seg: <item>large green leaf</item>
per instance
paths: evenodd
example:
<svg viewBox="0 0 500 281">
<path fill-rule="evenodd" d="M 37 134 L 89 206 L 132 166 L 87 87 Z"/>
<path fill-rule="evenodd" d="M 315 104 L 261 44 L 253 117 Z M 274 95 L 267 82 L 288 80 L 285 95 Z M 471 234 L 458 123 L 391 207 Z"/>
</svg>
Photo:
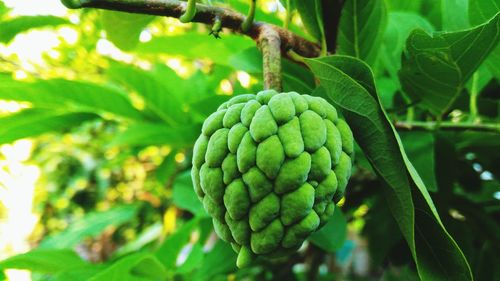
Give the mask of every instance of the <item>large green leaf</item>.
<svg viewBox="0 0 500 281">
<path fill-rule="evenodd" d="M 347 0 L 344 4 L 341 15 L 338 38 L 338 54 L 354 56 L 367 62 L 372 65 L 377 58 L 379 47 L 382 41 L 383 33 L 385 29 L 387 18 L 387 9 L 383 0 L 362 1 L 358 0 Z"/>
<path fill-rule="evenodd" d="M 187 210 L 196 215 L 203 216 L 207 215 L 204 209 L 202 204 L 195 193 L 194 188 L 192 182 L 190 170 L 178 175 L 173 184 L 173 201 L 179 208 Z"/>
<path fill-rule="evenodd" d="M 499 37 L 499 25 L 500 13 L 487 23 L 472 29 L 458 32 L 446 33 L 438 33 L 431 36 L 422 30 L 416 30 L 412 32 L 407 41 L 406 49 L 402 59 L 402 68 L 399 73 L 400 81 L 404 91 L 415 101 L 419 101 L 435 115 L 441 115 L 447 111 L 459 95 L 467 81 L 492 50 L 497 46 Z"/>
<path fill-rule="evenodd" d="M 23 269 L 43 273 L 55 273 L 85 266 L 89 264 L 84 261 L 73 251 L 65 249 L 58 250 L 52 249 L 36 249 L 29 252 L 11 257 L 0 262 L 0 270 L 5 269 Z"/>
<path fill-rule="evenodd" d="M 139 38 L 141 33 L 144 29 L 155 17 L 153 16 L 112 11 L 101 11 L 100 15 L 103 25 L 103 27 L 106 32 L 107 38 L 119 48 L 123 50 L 132 50 L 139 42 Z"/>
<path fill-rule="evenodd" d="M 420 0 L 405 1 L 397 0 L 385 0 L 386 3 L 389 11 L 403 11 L 418 12 L 422 4 Z"/>
<path fill-rule="evenodd" d="M 472 25 L 478 25 L 487 21 L 500 11 L 500 0 L 469 0 L 469 20 Z M 496 48 L 490 55 L 486 60 L 485 63 L 492 72 L 496 78 L 496 79 L 500 79 L 500 64 L 497 62 L 500 61 L 500 46 L 497 46 Z"/>
<path fill-rule="evenodd" d="M 87 281 L 92 277 L 99 273 L 104 269 L 106 268 L 106 265 L 90 265 L 92 266 L 87 266 L 79 268 L 73 268 L 68 270 L 62 271 L 54 275 L 52 280 L 55 281 L 69 281 L 67 280 L 76 281 Z"/>
<path fill-rule="evenodd" d="M 176 270 L 175 274 L 186 274 L 191 272 L 195 269 L 200 267 L 203 263 L 204 255 L 203 246 L 199 243 L 195 243 L 192 247 L 188 257 L 186 259 Z"/>
<path fill-rule="evenodd" d="M 153 70 L 147 71 L 128 65 L 115 65 L 108 70 L 108 74 L 111 78 L 124 84 L 139 94 L 144 99 L 145 105 L 148 108 L 169 125 L 188 122 L 186 114 L 182 112 L 181 108 L 179 83 L 182 79 L 171 69 L 165 66 L 159 66 Z"/>
<path fill-rule="evenodd" d="M 199 217 L 195 217 L 176 230 L 176 232 L 170 236 L 166 238 L 160 246 L 155 253 L 155 255 L 168 270 L 173 271 L 176 266 L 177 257 L 184 246 L 188 243 L 190 238 L 190 233 L 196 228 L 200 221 Z"/>
<path fill-rule="evenodd" d="M 117 134 L 110 144 L 113 145 L 123 145 L 138 146 L 159 145 L 163 145 L 167 144 L 172 146 L 185 147 L 193 144 L 200 133 L 200 125 L 190 125 L 179 127 L 170 127 L 164 124 L 158 123 L 144 123 L 136 123 L 128 127 L 124 132 Z"/>
<path fill-rule="evenodd" d="M 138 209 L 138 205 L 124 205 L 105 211 L 97 211 L 86 214 L 85 216 L 71 223 L 66 229 L 61 232 L 50 235 L 43 239 L 39 247 L 44 249 L 53 248 L 70 248 L 76 245 L 84 239 L 90 237 L 94 237 L 102 233 L 106 228 L 114 226 L 115 227 L 133 219 L 136 214 Z"/>
<path fill-rule="evenodd" d="M 424 280 L 472 280 L 470 268 L 462 252 L 443 225 L 427 190 L 415 169 L 407 157 L 397 134 L 380 104 L 376 91 L 372 73 L 368 65 L 352 57 L 338 56 L 310 59 L 306 61 L 326 90 L 328 97 L 338 105 L 350 126 L 357 142 L 386 187 L 384 190 L 387 201 L 414 258 L 420 277 Z"/>
<path fill-rule="evenodd" d="M 0 2 L 0 19 L 2 19 L 5 14 L 9 11 L 9 7 L 8 9 L 3 2 Z M 0 276 L 1 278 L 1 274 Z"/>
<path fill-rule="evenodd" d="M 330 219 L 327 224 L 323 226 L 320 230 L 312 234 L 308 239 L 310 241 L 322 249 L 328 252 L 334 252 L 338 250 L 343 246 L 347 236 L 347 224 L 346 219 L 341 210 L 337 206 L 333 215 Z"/>
<path fill-rule="evenodd" d="M 76 111 L 85 111 L 97 113 L 111 113 L 128 118 L 139 119 L 143 118 L 140 112 L 133 107 L 125 93 L 118 89 L 87 82 L 79 81 L 72 81 L 60 79 L 54 79 L 50 80 L 41 80 L 31 83 L 12 80 L 3 81 L 0 85 L 0 99 L 29 102 L 38 108 L 43 108 L 55 110 Z"/>
<path fill-rule="evenodd" d="M 414 132 L 403 132 L 399 134 L 406 152 L 409 158 L 421 176 L 424 183 L 429 191 L 437 191 L 438 187 L 436 180 L 435 146 L 433 132 L 419 131 Z"/>
<path fill-rule="evenodd" d="M 164 158 L 160 165 L 156 168 L 155 172 L 155 176 L 156 180 L 162 184 L 163 184 L 167 183 L 172 176 L 174 176 L 177 171 L 177 162 L 175 161 L 175 157 L 177 153 L 177 151 L 175 150 L 171 150 L 168 155 L 164 157 Z"/>
<path fill-rule="evenodd" d="M 440 0 L 442 5 L 441 9 L 442 13 L 442 29 L 448 31 L 462 30 L 469 28 L 469 24 L 468 11 L 469 9 L 468 4 L 468 0 Z"/>
<path fill-rule="evenodd" d="M 167 276 L 167 272 L 165 268 L 155 256 L 147 253 L 136 253 L 118 260 L 113 265 L 92 277 L 88 281 L 150 281 L 165 280 Z"/>
<path fill-rule="evenodd" d="M 113 253 L 113 256 L 123 256 L 123 255 L 139 251 L 144 247 L 149 244 L 153 243 L 159 239 L 163 231 L 163 226 L 161 222 L 156 222 L 145 229 L 133 240 L 124 245 L 118 249 Z"/>
<path fill-rule="evenodd" d="M 301 17 L 304 26 L 311 35 L 319 41 L 321 41 L 324 36 L 324 31 L 322 13 L 322 9 L 321 0 L 294 0 L 295 5 Z"/>
<path fill-rule="evenodd" d="M 215 245 L 213 249 L 203 258 L 203 263 L 199 269 L 193 276 L 192 280 L 197 281 L 213 280 L 217 274 L 222 274 L 230 272 L 236 270 L 236 254 L 229 244 L 219 240 Z"/>
<path fill-rule="evenodd" d="M 9 143 L 18 139 L 37 136 L 44 133 L 57 131 L 61 131 L 78 126 L 87 121 L 98 118 L 97 115 L 90 113 L 67 113 L 58 111 L 42 109 L 25 109 L 25 110 L 0 118 L 0 140 L 0 144 Z"/>
<path fill-rule="evenodd" d="M 31 29 L 38 28 L 56 26 L 64 24 L 69 24 L 68 20 L 63 18 L 52 16 L 21 16 L 8 20 L 0 21 L 0 43 L 9 43 L 16 35 L 20 33 L 25 32 Z"/>
<path fill-rule="evenodd" d="M 401 55 L 404 49 L 405 43 L 411 31 L 417 28 L 423 29 L 427 32 L 435 31 L 431 23 L 418 14 L 410 12 L 390 12 L 388 15 L 388 21 L 386 31 L 385 30 L 382 46 L 381 59 L 385 67 L 393 80 L 398 81 L 397 73 L 401 67 Z"/>
<path fill-rule="evenodd" d="M 494 15 L 500 11 L 500 0 L 468 0 L 469 12 L 468 14 L 470 23 L 473 25 L 479 25 L 491 19 Z"/>
</svg>

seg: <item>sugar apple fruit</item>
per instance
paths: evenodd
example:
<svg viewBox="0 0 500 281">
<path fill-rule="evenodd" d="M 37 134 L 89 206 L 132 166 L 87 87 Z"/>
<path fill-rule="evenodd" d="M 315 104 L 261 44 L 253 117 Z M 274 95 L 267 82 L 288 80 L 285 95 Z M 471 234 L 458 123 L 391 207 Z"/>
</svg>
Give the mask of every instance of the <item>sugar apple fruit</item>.
<svg viewBox="0 0 500 281">
<path fill-rule="evenodd" d="M 238 254 L 237 265 L 243 267 L 250 263 L 256 256 L 273 257 L 283 256 L 297 250 L 308 236 L 327 222 L 344 193 L 351 171 L 353 151 L 353 136 L 346 122 L 338 118 L 336 109 L 323 98 L 299 94 L 295 92 L 281 93 L 267 89 L 256 94 L 239 95 L 224 103 L 204 121 L 201 134 L 194 145 L 192 177 L 196 193 L 208 213 L 213 219 L 214 229 L 220 238 L 230 243 Z"/>
</svg>

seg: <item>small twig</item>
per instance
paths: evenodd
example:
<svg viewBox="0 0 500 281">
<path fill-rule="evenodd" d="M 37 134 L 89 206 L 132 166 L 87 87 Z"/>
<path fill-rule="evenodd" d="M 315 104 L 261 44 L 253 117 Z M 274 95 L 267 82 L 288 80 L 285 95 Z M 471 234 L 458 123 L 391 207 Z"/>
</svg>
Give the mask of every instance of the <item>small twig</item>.
<svg viewBox="0 0 500 281">
<path fill-rule="evenodd" d="M 478 86 L 479 75 L 476 71 L 473 75 L 472 80 L 472 84 L 470 96 L 470 116 L 469 120 L 473 123 L 479 121 L 479 117 L 478 103 L 477 105 L 479 93 Z"/>
<path fill-rule="evenodd" d="M 256 7 L 256 0 L 251 0 L 251 2 L 248 14 L 244 21 L 243 22 L 241 28 L 243 32 L 248 32 L 252 25 L 255 17 Z"/>
<path fill-rule="evenodd" d="M 184 13 L 179 18 L 180 21 L 184 23 L 188 23 L 189 22 L 193 19 L 196 14 L 196 0 L 188 0 L 186 9 Z"/>
<path fill-rule="evenodd" d="M 437 129 L 453 131 L 462 131 L 469 130 L 474 131 L 493 132 L 500 133 L 500 124 L 488 123 L 481 123 L 477 124 L 465 123 L 449 122 L 443 121 L 439 122 L 433 121 L 426 122 L 422 121 L 414 121 L 410 122 L 400 121 L 395 122 L 395 127 L 400 130 L 437 130 Z"/>
</svg>

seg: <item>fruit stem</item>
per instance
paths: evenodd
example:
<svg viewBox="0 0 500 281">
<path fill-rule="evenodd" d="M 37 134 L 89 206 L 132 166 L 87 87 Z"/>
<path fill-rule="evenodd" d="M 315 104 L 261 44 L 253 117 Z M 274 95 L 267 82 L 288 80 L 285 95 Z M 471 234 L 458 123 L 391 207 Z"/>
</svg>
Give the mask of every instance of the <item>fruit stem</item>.
<svg viewBox="0 0 500 281">
<path fill-rule="evenodd" d="M 281 65 L 281 42 L 279 34 L 272 28 L 266 26 L 262 26 L 262 29 L 259 37 L 258 44 L 262 52 L 263 56 L 264 89 L 272 89 L 281 92 L 282 90 Z"/>
</svg>

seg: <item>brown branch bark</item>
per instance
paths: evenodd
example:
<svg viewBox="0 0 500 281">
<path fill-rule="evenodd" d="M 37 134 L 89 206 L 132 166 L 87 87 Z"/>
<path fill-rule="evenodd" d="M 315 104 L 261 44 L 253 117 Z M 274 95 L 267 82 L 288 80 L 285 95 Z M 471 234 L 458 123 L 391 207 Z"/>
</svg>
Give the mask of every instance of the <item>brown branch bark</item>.
<svg viewBox="0 0 500 281">
<path fill-rule="evenodd" d="M 196 4 L 196 15 L 192 21 L 207 24 L 213 24 L 217 17 L 222 21 L 222 27 L 230 29 L 235 32 L 250 36 L 257 42 L 262 38 L 262 34 L 270 29 L 274 30 L 279 35 L 280 43 L 281 53 L 286 56 L 286 51 L 292 49 L 298 54 L 304 57 L 316 57 L 320 55 L 320 46 L 297 35 L 287 30 L 272 24 L 260 22 L 254 22 L 250 29 L 246 33 L 240 28 L 245 19 L 245 15 L 239 13 L 227 8 L 212 6 L 201 4 Z M 65 5 L 71 8 L 95 8 L 126 12 L 179 18 L 185 11 L 187 3 L 175 0 L 62 0 Z"/>
</svg>

